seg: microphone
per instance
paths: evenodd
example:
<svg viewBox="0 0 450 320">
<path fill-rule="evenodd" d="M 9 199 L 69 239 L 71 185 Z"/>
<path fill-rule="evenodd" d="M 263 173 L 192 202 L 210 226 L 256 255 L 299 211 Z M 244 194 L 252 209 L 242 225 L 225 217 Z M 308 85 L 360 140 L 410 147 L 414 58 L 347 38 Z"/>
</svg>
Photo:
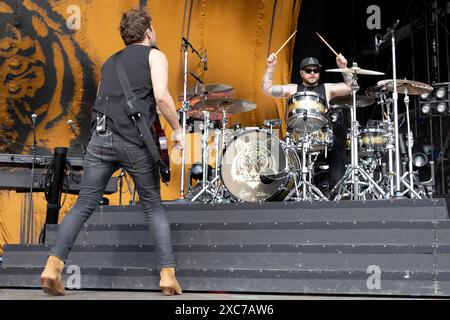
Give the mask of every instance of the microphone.
<svg viewBox="0 0 450 320">
<path fill-rule="evenodd" d="M 204 51 L 204 55 L 202 59 L 202 61 L 204 65 L 204 71 L 207 71 L 208 69 L 207 53 L 207 52 L 206 48 Z"/>
<path fill-rule="evenodd" d="M 34 129 L 36 125 L 37 115 L 33 113 L 31 116 L 32 122 L 32 128 Z"/>
<path fill-rule="evenodd" d="M 70 119 L 69 118 L 68 123 L 70 127 L 72 132 L 77 136 L 76 130 L 72 119 Z"/>
<path fill-rule="evenodd" d="M 375 55 L 377 55 L 378 57 L 379 53 L 379 41 L 378 39 L 379 35 L 377 35 L 379 34 L 375 35 Z"/>
<path fill-rule="evenodd" d="M 75 136 L 78 144 L 82 147 L 81 148 L 83 155 L 86 153 L 85 149 L 83 145 L 79 139 L 79 137 L 76 131 L 76 129 L 72 119 L 69 119 L 67 122 L 69 125 L 71 129 L 71 130 Z"/>
<path fill-rule="evenodd" d="M 398 25 L 400 21 L 400 20 L 397 19 L 395 23 L 389 28 L 387 30 L 386 34 L 383 36 L 381 38 L 378 42 L 378 46 L 379 46 L 388 40 L 392 33 Z"/>
</svg>

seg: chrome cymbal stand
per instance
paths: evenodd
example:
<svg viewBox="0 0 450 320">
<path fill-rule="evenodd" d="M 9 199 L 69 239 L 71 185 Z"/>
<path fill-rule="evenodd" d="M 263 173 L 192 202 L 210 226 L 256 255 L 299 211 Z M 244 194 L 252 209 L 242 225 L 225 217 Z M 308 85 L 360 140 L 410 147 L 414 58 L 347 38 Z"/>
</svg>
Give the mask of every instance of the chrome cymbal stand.
<svg viewBox="0 0 450 320">
<path fill-rule="evenodd" d="M 385 120 L 383 121 L 384 125 L 384 135 L 383 135 L 387 142 L 386 144 L 386 148 L 388 151 L 388 171 L 385 176 L 383 180 L 385 184 L 383 184 L 388 193 L 390 198 L 393 198 L 395 195 L 395 183 L 394 179 L 395 175 L 394 164 L 395 143 L 394 136 L 394 123 L 392 122 L 391 115 L 392 109 L 391 111 L 392 99 L 387 98 L 387 92 L 383 89 L 379 97 L 380 100 L 379 103 L 382 107 L 383 117 Z"/>
<path fill-rule="evenodd" d="M 222 151 L 225 150 L 226 140 L 227 142 L 226 134 L 227 114 L 225 110 L 223 110 L 222 129 L 222 141 L 220 141 L 220 135 L 221 131 L 218 129 L 215 130 L 215 153 L 216 165 L 214 178 L 210 181 L 208 181 L 208 177 L 209 149 L 208 145 L 209 129 L 211 123 L 210 120 L 209 112 L 203 110 L 204 117 L 202 143 L 202 156 L 203 178 L 201 185 L 202 189 L 192 199 L 193 202 L 201 199 L 202 202 L 207 203 L 220 203 L 224 201 L 223 188 L 223 184 L 221 184 L 220 175 L 221 166 L 220 165 L 220 153 L 221 155 L 220 146 L 222 146 Z"/>
<path fill-rule="evenodd" d="M 413 150 L 414 140 L 412 132 L 410 126 L 409 99 L 408 90 L 406 86 L 403 93 L 404 95 L 404 103 L 406 108 L 407 122 L 407 138 L 408 160 L 408 172 L 405 172 L 401 179 L 402 183 L 406 189 L 403 193 L 403 195 L 409 193 L 411 199 L 423 199 L 423 197 L 428 198 L 428 194 L 424 186 L 420 183 L 419 179 L 413 170 Z M 417 186 L 418 192 L 416 192 L 415 187 L 415 183 Z M 407 176 L 409 179 L 407 180 Z"/>
<path fill-rule="evenodd" d="M 359 166 L 358 142 L 358 138 L 360 134 L 359 129 L 360 126 L 356 116 L 357 107 L 356 98 L 356 94 L 359 89 L 359 86 L 357 82 L 357 73 L 353 71 L 352 78 L 352 90 L 353 104 L 351 108 L 351 165 L 347 167 L 346 172 L 343 177 L 331 191 L 331 195 L 338 191 L 334 200 L 338 201 L 347 195 L 350 200 L 366 200 L 368 195 L 372 195 L 377 199 L 385 199 L 387 196 L 383 189 L 374 181 L 372 177 Z M 366 186 L 366 190 L 362 190 L 361 186 Z"/>
<path fill-rule="evenodd" d="M 182 37 L 182 49 L 184 57 L 184 70 L 183 101 L 181 109 L 182 117 L 182 133 L 183 139 L 186 144 L 186 140 L 187 114 L 190 106 L 189 101 L 187 96 L 188 76 L 188 48 L 190 47 L 193 53 L 195 53 L 201 60 L 201 61 L 205 66 L 205 72 L 206 70 L 206 57 L 202 57 L 199 53 L 188 40 L 184 37 Z M 185 190 L 186 152 L 186 145 L 182 150 L 181 163 L 180 196 L 180 200 L 185 200 Z"/>
<path fill-rule="evenodd" d="M 396 66 L 396 50 L 395 29 L 399 23 L 399 20 L 397 20 L 392 27 L 388 28 L 386 34 L 380 39 L 376 38 L 375 44 L 378 49 L 390 36 L 391 40 L 392 52 L 393 76 L 393 90 L 394 112 L 395 146 L 395 192 L 394 197 L 398 198 L 402 198 L 403 194 L 401 188 L 401 166 L 400 157 L 399 134 L 399 126 L 398 103 L 397 73 Z"/>
</svg>

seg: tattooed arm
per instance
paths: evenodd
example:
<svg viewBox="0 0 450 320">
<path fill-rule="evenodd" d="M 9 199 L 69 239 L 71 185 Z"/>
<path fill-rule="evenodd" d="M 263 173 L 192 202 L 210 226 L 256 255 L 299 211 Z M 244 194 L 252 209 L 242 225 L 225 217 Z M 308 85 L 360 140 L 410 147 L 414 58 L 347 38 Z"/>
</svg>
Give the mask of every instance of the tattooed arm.
<svg viewBox="0 0 450 320">
<path fill-rule="evenodd" d="M 345 82 L 333 84 L 329 83 L 325 84 L 327 99 L 330 100 L 334 98 L 334 97 L 343 96 L 351 94 L 352 76 L 351 74 L 347 73 L 342 73 Z M 337 64 L 340 69 L 347 68 L 347 61 L 343 55 L 339 55 L 336 59 Z"/>
<path fill-rule="evenodd" d="M 267 60 L 267 69 L 264 75 L 262 82 L 262 89 L 265 94 L 269 96 L 278 98 L 287 97 L 291 96 L 296 90 L 296 85 L 288 84 L 290 85 L 273 85 L 273 75 L 275 70 L 275 66 L 277 61 L 277 58 L 275 54 L 271 54 Z"/>
</svg>

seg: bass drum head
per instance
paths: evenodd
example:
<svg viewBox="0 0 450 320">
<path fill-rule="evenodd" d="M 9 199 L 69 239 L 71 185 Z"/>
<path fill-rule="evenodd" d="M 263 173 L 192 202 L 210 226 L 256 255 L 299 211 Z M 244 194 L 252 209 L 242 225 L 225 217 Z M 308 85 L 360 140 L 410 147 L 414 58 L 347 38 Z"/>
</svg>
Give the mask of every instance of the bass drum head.
<svg viewBox="0 0 450 320">
<path fill-rule="evenodd" d="M 283 171 L 286 167 L 286 156 L 284 151 L 281 146 L 279 139 L 264 130 L 259 129 L 245 130 L 237 135 L 233 136 L 223 155 L 221 165 L 221 178 L 228 191 L 236 198 L 248 202 L 261 202 L 270 200 L 279 193 L 285 183 L 285 178 L 268 184 L 262 183 L 260 177 L 261 173 L 277 173 Z"/>
</svg>

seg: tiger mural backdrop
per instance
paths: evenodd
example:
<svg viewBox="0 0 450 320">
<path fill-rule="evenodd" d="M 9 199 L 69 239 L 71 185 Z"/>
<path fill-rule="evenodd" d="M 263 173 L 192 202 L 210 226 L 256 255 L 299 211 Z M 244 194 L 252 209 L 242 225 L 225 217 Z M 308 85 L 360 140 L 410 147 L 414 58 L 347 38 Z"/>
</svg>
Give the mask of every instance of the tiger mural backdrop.
<svg viewBox="0 0 450 320">
<path fill-rule="evenodd" d="M 255 102 L 259 108 L 248 113 L 232 116 L 231 123 L 239 121 L 243 126 L 261 126 L 264 119 L 284 117 L 284 103 L 264 96 L 260 89 L 267 56 L 281 45 L 296 28 L 301 0 L 163 0 L 1 0 L 0 5 L 0 153 L 13 154 L 30 154 L 33 138 L 31 114 L 36 114 L 37 155 L 52 155 L 54 147 L 69 147 L 68 156 L 82 157 L 80 141 L 86 145 L 90 134 L 89 120 L 98 84 L 101 64 L 113 53 L 123 47 L 118 28 L 122 13 L 134 7 L 146 6 L 150 11 L 157 34 L 158 46 L 167 56 L 169 63 L 169 89 L 179 108 L 182 104 L 177 100 L 183 91 L 183 79 L 184 63 L 180 37 L 185 36 L 201 53 L 207 47 L 209 70 L 205 72 L 197 58 L 189 52 L 189 70 L 201 77 L 205 83 L 223 83 L 231 85 L 235 90 L 234 97 Z M 27 195 L 3 189 L 0 193 L 0 255 L 3 244 L 23 242 L 23 227 L 26 222 Z M 172 169 L 172 180 L 169 186 L 162 186 L 162 200 L 176 199 L 179 195 L 180 187 L 181 156 L 179 152 L 171 153 Z M 293 42 L 278 55 L 279 64 L 274 79 L 274 83 L 289 83 L 291 77 Z M 45 219 L 46 202 L 42 193 L 34 193 L 33 233 L 32 242 L 36 242 Z M 200 134 L 188 134 L 186 148 L 186 171 L 193 162 L 200 161 Z M 64 195 L 59 217 L 60 221 L 76 200 L 76 196 Z M 76 138 L 67 122 L 70 118 L 74 121 L 80 139 Z M 127 204 L 131 197 L 128 184 L 123 193 L 123 203 Z M 107 196 L 111 205 L 118 205 L 118 193 Z M 171 129 L 163 119 L 162 124 L 167 137 L 171 137 Z M 196 81 L 189 77 L 189 87 L 193 87 Z"/>
</svg>

